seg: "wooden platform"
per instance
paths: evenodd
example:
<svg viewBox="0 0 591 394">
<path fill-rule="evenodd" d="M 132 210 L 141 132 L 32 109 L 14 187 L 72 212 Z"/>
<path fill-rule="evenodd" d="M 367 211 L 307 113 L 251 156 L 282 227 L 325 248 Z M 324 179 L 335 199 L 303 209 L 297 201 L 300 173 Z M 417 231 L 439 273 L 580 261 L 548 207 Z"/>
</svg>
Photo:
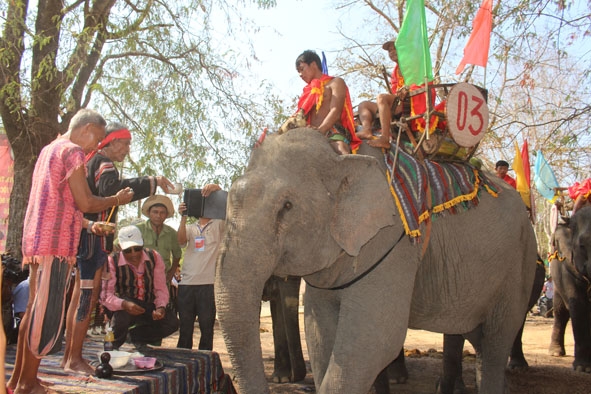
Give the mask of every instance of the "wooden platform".
<svg viewBox="0 0 591 394">
<path fill-rule="evenodd" d="M 109 394 L 113 393 L 148 394 L 216 393 L 232 394 L 236 393 L 230 378 L 224 371 L 218 353 L 214 352 L 168 348 L 154 348 L 141 353 L 155 357 L 164 364 L 163 370 L 127 375 L 114 375 L 112 379 L 102 379 L 80 375 L 69 375 L 59 368 L 63 353 L 43 357 L 38 376 L 42 381 L 49 384 L 48 388 L 54 393 L 96 393 Z M 102 349 L 102 342 L 87 339 L 84 348 L 84 357 L 90 361 L 97 360 L 96 353 Z M 5 363 L 7 380 L 12 374 L 15 359 L 16 345 L 8 345 Z M 125 345 L 119 350 L 134 351 L 129 345 Z"/>
</svg>

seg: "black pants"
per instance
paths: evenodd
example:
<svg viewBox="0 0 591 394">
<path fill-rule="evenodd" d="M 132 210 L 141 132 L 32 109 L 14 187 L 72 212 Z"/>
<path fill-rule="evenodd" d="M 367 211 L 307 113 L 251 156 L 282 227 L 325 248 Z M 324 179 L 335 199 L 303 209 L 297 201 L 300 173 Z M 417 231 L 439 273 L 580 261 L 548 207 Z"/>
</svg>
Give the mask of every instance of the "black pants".
<svg viewBox="0 0 591 394">
<path fill-rule="evenodd" d="M 115 311 L 111 320 L 112 325 L 115 338 L 114 343 L 114 348 L 117 349 L 124 343 L 130 326 L 135 325 L 135 329 L 130 333 L 132 342 L 138 345 L 148 344 L 161 341 L 161 339 L 166 337 L 177 331 L 178 327 L 178 320 L 176 312 L 167 308 L 164 319 L 158 320 L 153 320 L 152 313 L 155 309 L 155 304 L 133 299 L 128 300 L 135 303 L 146 309 L 144 313 L 140 315 L 134 316 L 123 310 Z"/>
<path fill-rule="evenodd" d="M 209 285 L 179 285 L 178 298 L 178 310 L 180 322 L 180 329 L 177 347 L 191 349 L 193 346 L 193 335 L 195 318 L 198 317 L 200 333 L 199 350 L 212 350 L 213 344 L 214 329 L 216 310 L 214 292 L 214 284 Z"/>
</svg>

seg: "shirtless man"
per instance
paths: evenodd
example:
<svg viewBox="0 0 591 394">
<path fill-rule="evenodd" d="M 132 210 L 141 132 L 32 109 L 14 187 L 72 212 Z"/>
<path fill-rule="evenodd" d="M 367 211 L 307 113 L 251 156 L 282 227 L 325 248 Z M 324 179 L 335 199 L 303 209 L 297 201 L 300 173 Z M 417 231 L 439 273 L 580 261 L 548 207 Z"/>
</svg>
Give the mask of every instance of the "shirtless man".
<svg viewBox="0 0 591 394">
<path fill-rule="evenodd" d="M 404 80 L 397 63 L 398 59 L 396 48 L 393 39 L 383 44 L 382 48 L 387 51 L 391 60 L 396 64 L 391 77 L 391 93 L 380 94 L 377 98 L 377 103 L 369 101 L 365 101 L 359 104 L 358 109 L 359 116 L 362 126 L 362 130 L 358 133 L 358 137 L 362 139 L 369 139 L 368 144 L 375 147 L 386 148 L 390 148 L 390 142 L 391 132 L 390 128 L 384 125 L 390 125 L 392 116 L 391 109 L 394 103 L 396 97 L 399 103 L 395 109 L 394 115 L 400 115 L 402 112 L 402 102 L 409 91 L 404 87 Z M 380 123 L 382 128 L 381 135 L 378 139 L 370 139 L 373 137 L 372 126 L 376 116 L 379 112 Z"/>
<path fill-rule="evenodd" d="M 355 134 L 352 112 L 352 107 L 348 89 L 343 79 L 338 77 L 331 77 L 322 73 L 322 66 L 320 58 L 314 51 L 306 50 L 296 60 L 296 69 L 306 84 L 298 103 L 298 110 L 303 109 L 308 126 L 319 131 L 329 139 L 333 148 L 338 154 L 347 154 L 355 151 L 361 142 Z"/>
</svg>

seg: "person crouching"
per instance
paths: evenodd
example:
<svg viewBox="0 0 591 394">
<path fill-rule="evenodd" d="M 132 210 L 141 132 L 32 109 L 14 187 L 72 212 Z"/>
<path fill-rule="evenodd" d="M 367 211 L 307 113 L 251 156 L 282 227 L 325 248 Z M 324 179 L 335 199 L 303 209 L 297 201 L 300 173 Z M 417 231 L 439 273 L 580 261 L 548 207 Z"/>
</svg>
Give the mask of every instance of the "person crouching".
<svg viewBox="0 0 591 394">
<path fill-rule="evenodd" d="M 178 329 L 178 319 L 174 313 L 166 308 L 169 300 L 169 294 L 166 284 L 166 273 L 162 258 L 158 252 L 143 247 L 143 239 L 140 230 L 135 226 L 127 226 L 119 230 L 118 239 L 122 251 L 116 253 L 108 258 L 108 274 L 103 282 L 102 303 L 112 314 L 111 322 L 115 338 L 113 345 L 116 350 L 125 342 L 130 326 L 136 326 L 130 332 L 131 341 L 138 349 L 150 344 L 159 343 L 161 339 L 170 335 Z"/>
</svg>

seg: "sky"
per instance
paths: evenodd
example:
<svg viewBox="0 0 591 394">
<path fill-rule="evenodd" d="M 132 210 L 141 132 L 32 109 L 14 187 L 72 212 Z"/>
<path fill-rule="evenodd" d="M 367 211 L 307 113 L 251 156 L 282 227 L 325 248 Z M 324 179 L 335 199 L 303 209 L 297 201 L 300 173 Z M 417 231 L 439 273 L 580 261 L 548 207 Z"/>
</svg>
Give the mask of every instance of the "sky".
<svg viewBox="0 0 591 394">
<path fill-rule="evenodd" d="M 300 94 L 304 85 L 295 70 L 295 60 L 299 54 L 308 49 L 315 50 L 320 56 L 324 50 L 329 67 L 329 74 L 331 74 L 331 63 L 336 56 L 336 52 L 342 49 L 345 44 L 345 39 L 338 33 L 339 25 L 347 22 L 345 31 L 349 34 L 365 32 L 356 25 L 361 23 L 361 18 L 352 18 L 349 10 L 335 10 L 332 2 L 313 0 L 279 0 L 276 6 L 267 10 L 261 10 L 250 6 L 246 11 L 246 15 L 250 18 L 260 27 L 260 31 L 251 37 L 257 54 L 261 62 L 258 75 L 274 83 L 279 91 L 283 96 L 290 97 Z M 365 8 L 357 8 L 358 16 L 368 12 Z"/>
</svg>

